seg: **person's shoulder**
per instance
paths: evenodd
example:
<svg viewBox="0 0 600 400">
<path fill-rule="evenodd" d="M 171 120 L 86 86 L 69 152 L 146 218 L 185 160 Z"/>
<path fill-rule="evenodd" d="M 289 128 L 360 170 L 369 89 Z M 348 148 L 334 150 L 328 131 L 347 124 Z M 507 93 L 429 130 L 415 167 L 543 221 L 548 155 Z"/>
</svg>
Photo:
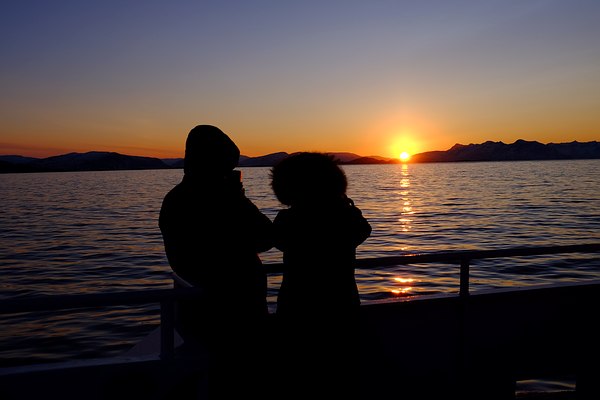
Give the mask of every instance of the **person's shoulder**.
<svg viewBox="0 0 600 400">
<path fill-rule="evenodd" d="M 179 183 L 175 185 L 175 186 L 168 190 L 164 197 L 164 200 L 166 200 L 174 197 L 178 195 L 182 190 L 181 183 Z"/>
<path fill-rule="evenodd" d="M 169 206 L 176 204 L 182 201 L 188 196 L 188 190 L 184 184 L 180 182 L 170 189 L 164 196 L 162 202 L 162 207 Z"/>
</svg>

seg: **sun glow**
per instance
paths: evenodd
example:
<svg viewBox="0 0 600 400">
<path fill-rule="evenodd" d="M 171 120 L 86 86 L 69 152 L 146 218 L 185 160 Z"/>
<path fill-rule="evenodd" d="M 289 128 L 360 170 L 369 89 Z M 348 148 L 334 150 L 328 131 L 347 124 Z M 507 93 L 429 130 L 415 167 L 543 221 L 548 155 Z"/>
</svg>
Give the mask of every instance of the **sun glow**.
<svg viewBox="0 0 600 400">
<path fill-rule="evenodd" d="M 420 142 L 412 138 L 417 135 L 414 133 L 403 133 L 399 134 L 395 133 L 390 136 L 391 140 L 389 146 L 390 154 L 393 154 L 396 159 L 402 162 L 406 162 L 410 161 L 412 155 L 419 153 L 421 151 L 421 147 Z"/>
</svg>

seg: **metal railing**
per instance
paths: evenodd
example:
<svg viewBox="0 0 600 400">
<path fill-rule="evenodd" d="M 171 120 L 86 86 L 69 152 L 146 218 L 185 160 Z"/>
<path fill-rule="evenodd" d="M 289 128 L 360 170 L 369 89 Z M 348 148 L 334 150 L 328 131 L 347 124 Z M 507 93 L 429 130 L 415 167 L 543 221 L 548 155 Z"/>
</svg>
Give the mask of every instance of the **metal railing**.
<svg viewBox="0 0 600 400">
<path fill-rule="evenodd" d="M 198 297 L 201 293 L 200 288 L 186 287 L 179 282 L 173 289 L 163 289 L 91 294 L 56 295 L 43 295 L 25 298 L 5 299 L 0 302 L 0 314 L 64 310 L 126 305 L 160 303 L 161 338 L 160 353 L 161 358 L 168 358 L 174 355 L 175 301 Z M 365 269 L 373 269 L 392 266 L 435 262 L 460 264 L 460 287 L 459 296 L 465 297 L 469 295 L 469 270 L 471 261 L 480 259 L 499 258 L 555 254 L 580 253 L 591 253 L 600 252 L 600 242 L 591 244 L 539 247 L 528 247 L 492 250 L 470 251 L 458 251 L 438 253 L 356 259 L 356 268 Z M 265 264 L 267 273 L 279 273 L 283 271 L 283 263 Z"/>
<path fill-rule="evenodd" d="M 354 266 L 359 269 L 378 269 L 384 267 L 413 264 L 432 263 L 436 262 L 443 263 L 457 263 L 460 265 L 459 280 L 459 296 L 469 296 L 469 291 L 470 265 L 473 260 L 484 259 L 556 254 L 577 253 L 589 253 L 600 252 L 600 243 L 560 246 L 528 247 L 490 250 L 456 251 L 425 254 L 420 254 L 357 259 Z M 268 273 L 277 273 L 283 271 L 283 264 L 279 263 L 266 265 Z"/>
</svg>

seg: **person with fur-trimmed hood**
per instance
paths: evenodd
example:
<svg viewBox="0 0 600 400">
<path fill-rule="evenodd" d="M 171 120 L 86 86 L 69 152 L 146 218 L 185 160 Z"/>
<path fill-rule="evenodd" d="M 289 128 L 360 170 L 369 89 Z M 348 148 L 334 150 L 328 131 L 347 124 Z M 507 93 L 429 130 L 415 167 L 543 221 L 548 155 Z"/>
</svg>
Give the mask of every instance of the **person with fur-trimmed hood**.
<svg viewBox="0 0 600 400">
<path fill-rule="evenodd" d="M 371 226 L 351 199 L 346 195 L 347 181 L 346 174 L 331 155 L 315 152 L 293 153 L 271 169 L 271 185 L 278 200 L 288 207 L 279 211 L 273 222 L 275 247 L 283 252 L 284 273 L 278 295 L 276 314 L 282 326 L 281 338 L 289 355 L 283 363 L 311 364 L 311 380 L 316 386 L 287 381 L 287 385 L 307 389 L 306 395 L 310 395 L 311 388 L 318 388 L 321 393 L 339 398 L 342 392 L 351 397 L 357 393 L 348 383 L 349 374 L 354 373 L 353 351 L 346 344 L 354 342 L 358 328 L 357 321 L 360 302 L 354 268 L 357 247 L 370 236 Z M 333 377 L 338 376 L 341 382 Z"/>
</svg>

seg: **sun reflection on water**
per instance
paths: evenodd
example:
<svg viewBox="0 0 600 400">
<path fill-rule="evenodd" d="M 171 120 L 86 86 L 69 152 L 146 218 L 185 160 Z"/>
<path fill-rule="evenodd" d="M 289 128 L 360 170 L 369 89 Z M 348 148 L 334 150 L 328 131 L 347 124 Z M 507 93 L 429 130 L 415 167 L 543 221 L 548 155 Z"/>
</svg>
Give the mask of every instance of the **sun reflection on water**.
<svg viewBox="0 0 600 400">
<path fill-rule="evenodd" d="M 412 218 L 409 218 L 406 216 L 414 214 L 410 197 L 409 196 L 410 192 L 408 189 L 410 186 L 410 177 L 407 164 L 402 164 L 401 171 L 400 187 L 405 189 L 399 192 L 402 197 L 402 208 L 400 213 L 401 217 L 398 221 L 400 222 L 401 226 L 400 228 L 402 232 L 409 232 L 412 228 Z"/>
<path fill-rule="evenodd" d="M 411 278 L 393 277 L 393 281 L 395 285 L 400 285 L 400 287 L 397 286 L 393 287 L 390 291 L 393 295 L 397 296 L 401 296 L 408 295 L 412 292 L 413 288 L 413 284 L 417 281 L 415 279 Z"/>
</svg>

